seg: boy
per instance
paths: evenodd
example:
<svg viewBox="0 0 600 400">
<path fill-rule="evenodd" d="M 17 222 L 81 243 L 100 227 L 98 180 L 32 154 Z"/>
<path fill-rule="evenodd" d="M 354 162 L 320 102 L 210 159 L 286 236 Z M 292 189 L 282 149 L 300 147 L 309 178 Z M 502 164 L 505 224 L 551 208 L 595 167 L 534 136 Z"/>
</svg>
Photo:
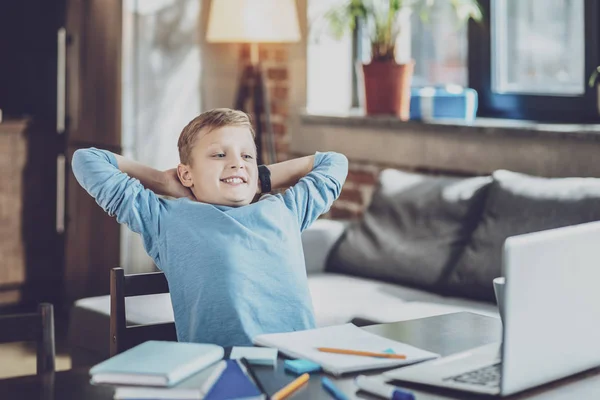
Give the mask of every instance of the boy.
<svg viewBox="0 0 600 400">
<path fill-rule="evenodd" d="M 165 275 L 169 284 L 179 341 L 215 343 L 223 346 L 251 345 L 253 337 L 260 334 L 310 329 L 315 326 L 311 300 L 308 288 L 300 233 L 329 208 L 340 193 L 347 174 L 347 159 L 338 153 L 321 153 L 267 166 L 257 166 L 253 130 L 248 116 L 244 112 L 227 109 L 216 109 L 204 113 L 194 119 L 183 129 L 178 142 L 180 163 L 176 169 L 160 172 L 106 151 L 93 149 L 77 150 L 72 159 L 73 171 L 78 181 L 96 200 L 103 209 L 142 236 L 146 250 Z M 271 189 L 288 188 L 283 194 L 269 195 Z M 264 193 L 258 202 L 252 202 L 258 193 Z M 166 195 L 177 199 L 163 199 L 156 195 Z"/>
</svg>

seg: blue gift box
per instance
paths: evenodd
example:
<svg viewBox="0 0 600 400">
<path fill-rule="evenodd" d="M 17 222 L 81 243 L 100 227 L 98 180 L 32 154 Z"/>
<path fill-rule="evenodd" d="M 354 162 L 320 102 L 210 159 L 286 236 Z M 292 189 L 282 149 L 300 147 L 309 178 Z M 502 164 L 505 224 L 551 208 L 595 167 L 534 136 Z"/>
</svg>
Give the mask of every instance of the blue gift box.
<svg viewBox="0 0 600 400">
<path fill-rule="evenodd" d="M 411 87 L 410 118 L 412 120 L 460 119 L 461 121 L 472 122 L 475 118 L 477 112 L 478 102 L 478 97 L 477 93 L 474 89 L 457 86 L 453 86 L 435 87 L 432 86 L 428 87 Z"/>
</svg>

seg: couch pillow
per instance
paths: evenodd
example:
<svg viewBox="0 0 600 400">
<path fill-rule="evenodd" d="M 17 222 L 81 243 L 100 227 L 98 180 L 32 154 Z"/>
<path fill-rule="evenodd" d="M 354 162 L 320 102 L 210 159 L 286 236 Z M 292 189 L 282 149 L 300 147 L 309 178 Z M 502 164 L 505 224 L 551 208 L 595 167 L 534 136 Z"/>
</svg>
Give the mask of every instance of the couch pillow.
<svg viewBox="0 0 600 400">
<path fill-rule="evenodd" d="M 462 178 L 443 176 L 430 176 L 387 169 L 380 174 L 379 181 L 371 202 L 362 219 L 350 225 L 329 256 L 327 271 L 336 272 L 428 288 L 433 288 L 461 253 L 476 225 L 484 204 L 485 192 L 491 181 L 491 177 Z"/>
<path fill-rule="evenodd" d="M 600 179 L 592 178 L 547 178 L 535 177 L 499 169 L 493 175 L 493 182 L 490 186 L 482 218 L 462 256 L 458 260 L 446 283 L 446 289 L 451 294 L 492 301 L 494 297 L 492 279 L 501 275 L 501 260 L 503 245 L 506 238 L 510 236 L 600 220 Z"/>
</svg>

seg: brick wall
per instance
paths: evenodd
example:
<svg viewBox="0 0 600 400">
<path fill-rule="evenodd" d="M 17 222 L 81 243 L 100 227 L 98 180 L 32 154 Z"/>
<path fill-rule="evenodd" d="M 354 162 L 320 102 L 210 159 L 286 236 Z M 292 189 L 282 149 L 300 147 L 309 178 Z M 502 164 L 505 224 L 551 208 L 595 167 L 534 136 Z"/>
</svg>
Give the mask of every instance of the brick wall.
<svg viewBox="0 0 600 400">
<path fill-rule="evenodd" d="M 370 202 L 377 180 L 379 173 L 383 167 L 374 164 L 360 163 L 350 161 L 348 175 L 347 179 L 343 187 L 342 192 L 339 198 L 334 204 L 326 217 L 334 219 L 355 219 L 360 217 Z"/>
<path fill-rule="evenodd" d="M 278 161 L 283 161 L 300 155 L 290 153 L 289 145 L 291 132 L 288 131 L 288 127 L 290 83 L 289 78 L 289 56 L 288 49 L 283 45 L 268 44 L 259 46 L 259 56 L 266 78 L 266 83 L 269 94 L 271 106 L 271 118 L 275 139 Z M 352 219 L 360 217 L 369 203 L 375 186 L 378 174 L 385 166 L 366 163 L 351 162 L 349 168 L 349 174 L 339 199 L 335 202 L 330 211 L 323 217 L 335 219 Z M 241 65 L 249 61 L 250 53 L 248 46 L 242 46 L 240 50 Z"/>
</svg>

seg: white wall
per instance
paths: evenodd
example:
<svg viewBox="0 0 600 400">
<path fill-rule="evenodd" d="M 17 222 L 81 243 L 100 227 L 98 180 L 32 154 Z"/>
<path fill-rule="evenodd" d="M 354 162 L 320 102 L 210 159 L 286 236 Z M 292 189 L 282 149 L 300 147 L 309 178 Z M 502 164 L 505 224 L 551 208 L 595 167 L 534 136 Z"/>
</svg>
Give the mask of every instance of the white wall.
<svg viewBox="0 0 600 400">
<path fill-rule="evenodd" d="M 175 168 L 179 161 L 177 141 L 182 128 L 201 111 L 200 83 L 202 54 L 200 46 L 199 25 L 202 8 L 199 0 L 124 0 L 123 5 L 123 91 L 122 95 L 123 113 L 123 155 L 160 170 Z M 121 264 L 129 273 L 153 270 L 154 263 L 144 250 L 140 236 L 123 226 L 121 233 Z"/>
</svg>

